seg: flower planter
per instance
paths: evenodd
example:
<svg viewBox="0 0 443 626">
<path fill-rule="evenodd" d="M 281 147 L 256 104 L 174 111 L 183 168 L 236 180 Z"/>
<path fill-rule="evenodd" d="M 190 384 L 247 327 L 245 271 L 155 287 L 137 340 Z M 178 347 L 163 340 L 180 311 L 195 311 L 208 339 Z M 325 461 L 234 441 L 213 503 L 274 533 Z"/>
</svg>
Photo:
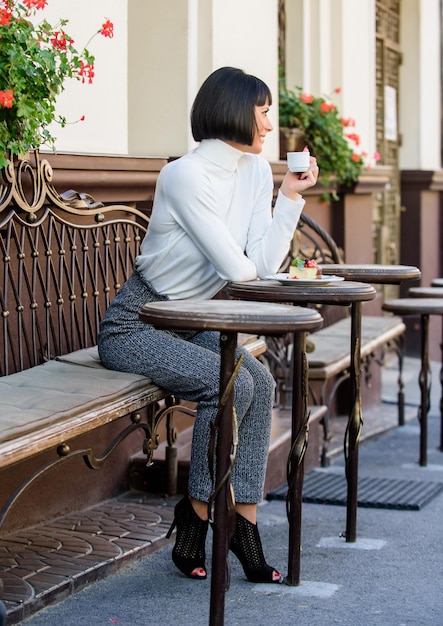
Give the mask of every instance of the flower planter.
<svg viewBox="0 0 443 626">
<path fill-rule="evenodd" d="M 306 144 L 305 136 L 303 130 L 299 128 L 280 127 L 280 160 L 286 160 L 287 152 L 302 151 Z"/>
</svg>

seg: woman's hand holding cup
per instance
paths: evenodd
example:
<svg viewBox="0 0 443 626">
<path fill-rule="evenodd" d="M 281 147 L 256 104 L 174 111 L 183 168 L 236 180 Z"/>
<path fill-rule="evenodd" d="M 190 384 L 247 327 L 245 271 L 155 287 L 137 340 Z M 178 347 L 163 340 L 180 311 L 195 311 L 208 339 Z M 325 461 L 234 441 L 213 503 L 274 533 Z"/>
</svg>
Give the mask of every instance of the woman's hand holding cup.
<svg viewBox="0 0 443 626">
<path fill-rule="evenodd" d="M 284 178 L 281 186 L 281 190 L 284 195 L 292 199 L 296 199 L 297 194 L 301 194 L 307 189 L 315 185 L 317 181 L 319 168 L 315 157 L 311 156 L 307 146 L 302 152 L 287 152 L 288 171 Z"/>
</svg>

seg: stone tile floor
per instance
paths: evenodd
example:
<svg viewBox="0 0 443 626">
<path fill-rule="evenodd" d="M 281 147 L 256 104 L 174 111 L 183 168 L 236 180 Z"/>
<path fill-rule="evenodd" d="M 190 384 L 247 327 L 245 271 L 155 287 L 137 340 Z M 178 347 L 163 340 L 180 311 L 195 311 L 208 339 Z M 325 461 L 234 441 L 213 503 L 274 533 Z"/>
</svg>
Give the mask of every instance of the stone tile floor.
<svg viewBox="0 0 443 626">
<path fill-rule="evenodd" d="M 8 613 L 8 624 L 16 624 L 48 604 L 63 599 L 94 581 L 115 571 L 124 563 L 149 554 L 166 543 L 165 536 L 173 518 L 173 507 L 177 499 L 167 499 L 145 494 L 128 493 L 120 497 L 102 503 L 88 510 L 65 516 L 50 523 L 17 532 L 0 538 L 0 570 L 4 586 L 2 597 Z"/>
<path fill-rule="evenodd" d="M 173 518 L 173 508 L 178 498 L 165 498 L 151 494 L 127 493 L 117 498 L 102 503 L 90 509 L 65 516 L 49 523 L 0 537 L 0 575 L 5 584 L 2 598 L 8 613 L 7 625 L 17 624 L 46 606 L 64 599 L 91 583 L 108 575 L 138 558 L 152 553 L 171 541 L 166 539 L 166 534 Z M 397 408 L 394 396 L 379 406 L 364 412 L 364 427 L 361 441 L 395 427 L 397 423 Z M 331 421 L 332 436 L 330 447 L 331 459 L 342 453 L 344 432 L 347 421 L 346 417 Z M 407 419 L 413 419 L 417 413 L 417 405 L 408 407 Z"/>
</svg>

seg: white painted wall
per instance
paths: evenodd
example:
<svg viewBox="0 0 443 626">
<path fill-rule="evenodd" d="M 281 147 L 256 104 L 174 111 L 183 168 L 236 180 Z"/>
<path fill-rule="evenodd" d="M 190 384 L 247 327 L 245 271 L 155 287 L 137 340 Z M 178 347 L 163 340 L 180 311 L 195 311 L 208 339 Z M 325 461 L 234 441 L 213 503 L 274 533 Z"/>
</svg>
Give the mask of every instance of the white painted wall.
<svg viewBox="0 0 443 626">
<path fill-rule="evenodd" d="M 278 126 L 277 94 L 278 90 L 278 0 L 93 0 L 49 0 L 49 6 L 41 13 L 52 23 L 62 16 L 71 20 L 67 29 L 80 48 L 108 17 L 116 26 L 113 40 L 97 36 L 89 48 L 96 57 L 96 76 L 93 85 L 84 85 L 73 81 L 59 98 L 58 112 L 74 122 L 84 115 L 86 120 L 62 129 L 54 125 L 53 131 L 58 151 L 151 155 L 181 155 L 193 146 L 189 122 L 189 112 L 198 87 L 210 72 L 223 65 L 235 65 L 267 81 L 275 98 L 270 116 L 276 130 Z M 353 117 L 357 123 L 356 131 L 361 137 L 361 149 L 372 155 L 375 148 L 375 0 L 287 0 L 288 83 L 301 86 L 315 95 L 329 93 L 341 86 L 341 95 L 332 97 L 343 117 Z M 400 159 L 401 168 L 439 169 L 440 165 L 440 23 L 439 0 L 401 0 L 402 21 L 401 44 L 403 54 L 398 125 L 403 137 Z M 268 136 L 263 155 L 273 161 L 278 155 L 278 135 L 276 131 Z"/>
<path fill-rule="evenodd" d="M 95 55 L 95 77 L 92 85 L 81 83 L 75 80 L 70 81 L 65 90 L 59 97 L 57 107 L 58 113 L 72 122 L 63 129 L 57 124 L 51 124 L 51 133 L 57 137 L 56 146 L 58 151 L 126 154 L 128 146 L 127 133 L 127 0 L 121 0 L 61 0 L 49 0 L 47 7 L 42 11 L 37 11 L 37 18 L 45 17 L 51 24 L 56 24 L 59 18 L 70 19 L 64 30 L 74 39 L 77 50 L 81 50 L 87 43 L 90 37 L 109 18 L 114 24 L 114 39 L 106 38 L 98 34 L 88 47 L 90 52 Z M 84 115 L 86 120 L 74 124 Z"/>
</svg>

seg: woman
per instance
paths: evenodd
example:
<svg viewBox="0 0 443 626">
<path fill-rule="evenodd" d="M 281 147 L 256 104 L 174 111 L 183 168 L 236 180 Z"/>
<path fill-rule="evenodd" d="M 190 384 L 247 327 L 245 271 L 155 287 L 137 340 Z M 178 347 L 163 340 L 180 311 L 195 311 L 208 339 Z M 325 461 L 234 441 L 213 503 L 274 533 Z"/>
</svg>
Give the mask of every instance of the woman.
<svg viewBox="0 0 443 626">
<path fill-rule="evenodd" d="M 188 493 L 176 506 L 172 529 L 177 526 L 176 542 L 172 554 L 175 565 L 186 575 L 195 579 L 206 579 L 205 542 L 208 526 L 208 503 L 212 487 L 207 461 L 210 425 L 217 412 L 220 368 L 218 332 L 176 333 L 156 329 L 139 321 L 137 312 L 147 301 L 191 299 L 200 300 L 213 298 L 228 281 L 248 281 L 277 272 L 287 252 L 304 204 L 301 193 L 316 183 L 318 172 L 316 161 L 311 157 L 309 170 L 302 174 L 286 173 L 272 214 L 273 180 L 269 163 L 259 155 L 267 133 L 273 129 L 267 114 L 272 101 L 270 90 L 261 80 L 238 69 L 226 67 L 217 70 L 208 77 L 197 94 L 191 114 L 192 134 L 199 147 L 163 167 L 158 179 L 151 221 L 132 274 L 112 302 L 102 322 L 98 342 L 101 361 L 108 368 L 145 375 L 180 398 L 199 403 L 194 427 Z M 249 580 L 255 582 L 281 582 L 282 576 L 265 561 L 256 522 L 257 503 L 262 501 L 275 383 L 265 367 L 240 346 L 237 353 L 245 356 L 234 386 L 234 402 L 238 423 L 238 449 L 231 479 L 236 501 L 236 527 L 229 547 L 239 559 Z"/>
</svg>

